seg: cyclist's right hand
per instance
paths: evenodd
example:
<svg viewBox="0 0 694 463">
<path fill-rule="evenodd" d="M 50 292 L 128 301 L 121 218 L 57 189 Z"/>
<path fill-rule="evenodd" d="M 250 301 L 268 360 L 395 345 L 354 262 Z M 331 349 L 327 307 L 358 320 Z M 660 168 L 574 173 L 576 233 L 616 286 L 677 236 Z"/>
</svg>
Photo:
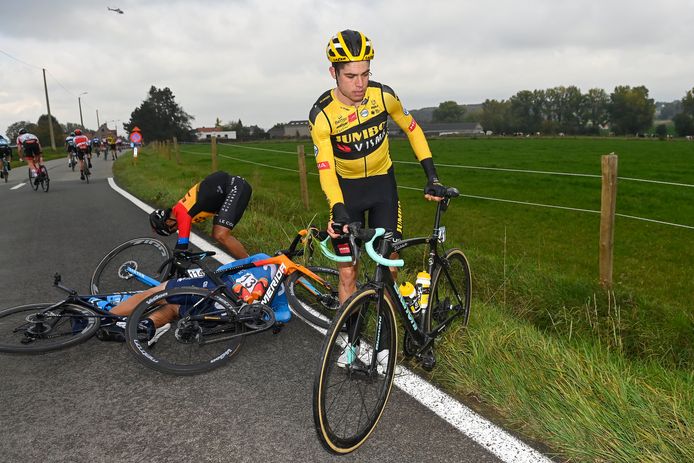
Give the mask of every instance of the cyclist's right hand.
<svg viewBox="0 0 694 463">
<path fill-rule="evenodd" d="M 335 203 L 332 208 L 332 217 L 328 224 L 327 230 L 329 235 L 333 238 L 338 238 L 347 233 L 349 233 L 347 226 L 349 219 L 349 215 L 346 206 L 342 203 Z"/>
<path fill-rule="evenodd" d="M 342 237 L 349 232 L 347 228 L 347 223 L 329 221 L 327 228 L 327 232 L 330 237 L 336 239 Z"/>
</svg>

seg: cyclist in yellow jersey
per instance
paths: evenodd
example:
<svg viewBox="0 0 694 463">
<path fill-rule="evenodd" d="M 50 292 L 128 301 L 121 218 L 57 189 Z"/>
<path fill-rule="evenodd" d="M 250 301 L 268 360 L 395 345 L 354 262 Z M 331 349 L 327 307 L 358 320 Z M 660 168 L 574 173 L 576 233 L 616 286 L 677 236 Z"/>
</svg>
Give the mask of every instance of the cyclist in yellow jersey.
<svg viewBox="0 0 694 463">
<path fill-rule="evenodd" d="M 359 31 L 343 30 L 329 41 L 326 52 L 331 65 L 329 71 L 337 87 L 322 94 L 311 109 L 309 121 L 321 186 L 327 197 L 331 210 L 331 220 L 327 227 L 337 253 L 343 255 L 351 254 L 348 242 L 338 238 L 346 223 L 358 221 L 365 224 L 365 216 L 368 212 L 369 228 L 382 227 L 392 231 L 396 238 L 402 238 L 402 217 L 387 135 L 387 121 L 389 114 L 406 134 L 417 158 L 421 163 L 428 181 L 424 191 L 426 200 L 441 201 L 445 189 L 439 181 L 429 148 L 422 130 L 389 86 L 370 81 L 370 62 L 374 56 L 374 50 L 369 39 Z M 339 297 L 342 303 L 356 290 L 357 267 L 349 263 L 339 263 L 340 276 Z"/>
</svg>

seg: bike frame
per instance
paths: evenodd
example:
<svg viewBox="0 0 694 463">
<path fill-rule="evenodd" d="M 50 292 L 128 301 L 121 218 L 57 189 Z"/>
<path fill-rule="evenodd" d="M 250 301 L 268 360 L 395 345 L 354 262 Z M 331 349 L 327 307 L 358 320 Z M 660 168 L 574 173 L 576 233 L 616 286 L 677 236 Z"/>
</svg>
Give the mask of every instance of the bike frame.
<svg viewBox="0 0 694 463">
<path fill-rule="evenodd" d="M 137 294 L 137 292 L 122 292 L 106 294 L 88 295 L 79 295 L 76 291 L 65 286 L 60 283 L 61 277 L 57 273 L 54 277 L 54 286 L 69 294 L 66 298 L 51 305 L 40 311 L 41 314 L 48 314 L 54 309 L 68 303 L 80 306 L 96 312 L 95 317 L 112 319 L 114 322 L 127 320 L 127 316 L 120 316 L 111 314 L 110 312 L 89 301 L 91 298 L 97 298 L 102 301 L 108 301 L 108 298 L 117 295 L 130 295 Z M 50 318 L 56 318 L 53 323 L 57 323 L 60 318 L 64 318 L 64 316 L 58 317 L 52 317 L 48 316 L 45 323 L 50 324 Z M 80 315 L 81 319 L 85 316 Z"/>
<path fill-rule="evenodd" d="M 459 316 L 464 312 L 456 312 L 438 325 L 436 329 L 426 333 L 408 308 L 393 277 L 389 267 L 379 263 L 376 267 L 373 280 L 365 286 L 374 288 L 378 295 L 378 308 L 382 304 L 384 295 L 389 298 L 403 322 L 404 328 L 413 339 L 419 348 L 417 353 L 421 353 L 428 348 L 452 320 Z M 425 244 L 429 246 L 429 252 L 427 264 L 428 273 L 432 275 L 437 267 L 441 268 L 446 278 L 453 284 L 446 263 L 439 253 L 439 243 L 445 242 L 445 228 L 440 225 L 442 213 L 446 210 L 451 199 L 447 197 L 438 203 L 431 236 L 425 237 L 418 237 L 397 241 L 383 237 L 376 252 L 382 256 L 388 256 L 395 252 L 414 246 Z M 427 311 L 431 307 L 423 308 L 419 318 L 423 320 Z M 460 300 L 460 295 L 456 294 L 459 305 L 464 306 L 464 301 Z M 359 333 L 361 326 L 355 326 L 355 333 Z M 382 337 L 380 332 L 377 337 L 377 342 Z M 381 315 L 379 315 L 379 326 L 381 326 Z M 379 348 L 378 342 L 375 348 L 378 352 Z"/>
</svg>

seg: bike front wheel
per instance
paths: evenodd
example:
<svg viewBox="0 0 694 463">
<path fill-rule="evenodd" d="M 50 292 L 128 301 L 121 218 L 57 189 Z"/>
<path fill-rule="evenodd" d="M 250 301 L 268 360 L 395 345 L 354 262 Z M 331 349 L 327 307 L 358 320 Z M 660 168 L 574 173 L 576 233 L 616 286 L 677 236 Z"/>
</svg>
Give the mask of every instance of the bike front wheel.
<svg viewBox="0 0 694 463">
<path fill-rule="evenodd" d="M 52 309 L 48 310 L 53 304 L 46 303 L 24 305 L 6 309 L 0 311 L 0 352 L 35 354 L 57 350 L 78 344 L 87 340 L 96 332 L 100 324 L 100 318 L 94 311 L 78 305 L 67 303 L 63 303 Z"/>
<path fill-rule="evenodd" d="M 228 363 L 239 350 L 243 342 L 246 327 L 236 319 L 233 304 L 225 297 L 200 288 L 189 287 L 161 291 L 143 301 L 128 318 L 126 329 L 126 339 L 131 351 L 142 364 L 161 372 L 176 375 L 192 375 L 207 372 Z M 153 333 L 145 328 L 150 321 L 158 321 L 159 328 Z"/>
<path fill-rule="evenodd" d="M 313 410 L 314 422 L 319 439 L 326 449 L 337 454 L 344 454 L 354 451 L 366 441 L 379 421 L 390 394 L 395 370 L 397 338 L 394 309 L 390 300 L 386 298 L 379 299 L 376 289 L 367 288 L 356 293 L 346 302 L 345 307 L 333 321 L 323 343 L 318 370 L 314 380 L 313 393 Z"/>
<path fill-rule="evenodd" d="M 328 329 L 340 306 L 338 295 L 339 274 L 337 270 L 325 267 L 309 266 L 308 269 L 320 277 L 322 281 L 317 280 L 298 271 L 291 274 L 287 281 L 287 298 L 290 306 L 299 317 L 323 329 Z"/>
<path fill-rule="evenodd" d="M 471 301 L 471 273 L 468 261 L 464 253 L 460 249 L 454 248 L 447 251 L 442 259 L 441 264 L 436 267 L 433 273 L 429 301 L 429 306 L 424 319 L 424 329 L 429 333 L 454 314 L 460 316 L 464 325 L 468 323 Z"/>
<path fill-rule="evenodd" d="M 90 287 L 93 294 L 105 294 L 126 291 L 140 291 L 151 287 L 169 278 L 172 264 L 171 259 L 171 251 L 162 241 L 152 238 L 136 238 L 121 244 L 109 252 L 97 266 L 91 278 Z M 149 277 L 149 280 L 139 275 L 139 273 Z"/>
</svg>

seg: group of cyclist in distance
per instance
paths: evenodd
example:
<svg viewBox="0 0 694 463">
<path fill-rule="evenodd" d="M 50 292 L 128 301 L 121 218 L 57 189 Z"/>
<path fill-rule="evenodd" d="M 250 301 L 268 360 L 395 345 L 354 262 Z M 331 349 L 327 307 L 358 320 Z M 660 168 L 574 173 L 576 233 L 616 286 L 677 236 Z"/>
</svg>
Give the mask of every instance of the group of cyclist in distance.
<svg viewBox="0 0 694 463">
<path fill-rule="evenodd" d="M 86 158 L 88 167 L 92 167 L 91 161 L 92 147 L 99 149 L 100 145 L 104 147 L 104 156 L 106 156 L 106 147 L 111 149 L 113 160 L 117 159 L 117 151 L 122 144 L 121 138 L 115 139 L 109 135 L 106 140 L 100 141 L 96 138 L 90 140 L 87 136 L 83 134 L 81 129 L 75 129 L 65 140 L 65 144 L 68 154 L 68 160 L 69 166 L 72 161 L 73 153 L 79 162 L 81 180 L 85 180 L 84 171 L 84 162 Z M 39 140 L 37 136 L 28 132 L 26 128 L 20 128 L 16 142 L 18 153 L 18 158 L 24 160 L 27 164 L 29 168 L 31 177 L 36 181 L 38 174 L 38 166 L 43 163 L 43 151 Z"/>
<path fill-rule="evenodd" d="M 430 150 L 423 132 L 413 117 L 403 106 L 393 89 L 387 85 L 370 80 L 374 49 L 370 40 L 360 31 L 344 30 L 332 37 L 326 48 L 330 77 L 335 80 L 335 87 L 321 94 L 310 110 L 309 122 L 321 187 L 328 199 L 330 214 L 327 230 L 337 255 L 352 256 L 354 252 L 347 237 L 349 223 L 359 222 L 373 228 L 381 227 L 389 231 L 394 239 L 401 239 L 403 231 L 402 215 L 387 132 L 387 117 L 391 117 L 407 136 L 416 157 L 422 166 L 426 179 L 424 198 L 430 201 L 442 201 L 446 189 L 439 180 Z M 188 250 L 191 224 L 214 217 L 212 236 L 236 259 L 249 258 L 248 251 L 231 232 L 241 219 L 251 197 L 252 189 L 246 179 L 223 172 L 215 172 L 196 184 L 171 208 L 154 210 L 148 218 L 155 233 L 165 236 L 178 232 L 177 251 Z M 210 283 L 207 277 L 171 280 L 127 299 L 111 310 L 114 315 L 129 315 L 142 300 L 162 289 L 183 286 L 207 287 Z M 339 263 L 339 299 L 342 304 L 356 291 L 358 263 Z M 18 139 L 18 144 L 31 168 L 35 169 L 33 157 L 42 154 L 38 139 L 25 131 Z M 85 157 L 89 163 L 90 141 L 77 129 L 69 145 L 77 152 L 82 172 Z M 169 305 L 163 312 L 169 315 L 152 321 L 147 328 L 150 335 L 178 313 L 179 307 Z M 390 269 L 395 279 L 396 269 Z M 394 252 L 389 258 L 398 258 Z"/>
<path fill-rule="evenodd" d="M 404 107 L 391 87 L 371 80 L 370 63 L 374 56 L 374 50 L 370 40 L 359 31 L 345 30 L 332 37 L 325 51 L 330 62 L 329 72 L 337 85 L 321 95 L 310 110 L 309 121 L 321 186 L 329 201 L 330 217 L 327 227 L 335 252 L 342 257 L 354 254 L 346 237 L 348 223 L 360 222 L 372 228 L 381 227 L 389 231 L 395 239 L 402 239 L 402 214 L 389 147 L 386 118 L 391 117 L 406 134 L 426 177 L 424 199 L 431 201 L 442 201 L 446 189 L 439 180 L 429 147 L 423 132 L 413 117 Z M 242 216 L 250 200 L 252 188 L 244 178 L 217 171 L 195 185 L 171 208 L 154 210 L 149 217 L 152 228 L 159 234 L 165 236 L 178 232 L 177 250 L 188 249 L 191 224 L 214 216 L 212 235 L 236 259 L 248 258 L 248 253 L 241 243 L 231 232 Z M 206 277 L 165 282 L 126 300 L 112 310 L 115 315 L 129 315 L 142 300 L 162 289 L 183 286 L 207 287 L 210 283 Z M 357 263 L 339 263 L 339 299 L 342 304 L 356 291 Z M 155 328 L 160 328 L 168 319 L 164 317 L 151 321 Z M 165 311 L 171 315 L 179 311 L 177 307 L 168 307 Z"/>
</svg>

